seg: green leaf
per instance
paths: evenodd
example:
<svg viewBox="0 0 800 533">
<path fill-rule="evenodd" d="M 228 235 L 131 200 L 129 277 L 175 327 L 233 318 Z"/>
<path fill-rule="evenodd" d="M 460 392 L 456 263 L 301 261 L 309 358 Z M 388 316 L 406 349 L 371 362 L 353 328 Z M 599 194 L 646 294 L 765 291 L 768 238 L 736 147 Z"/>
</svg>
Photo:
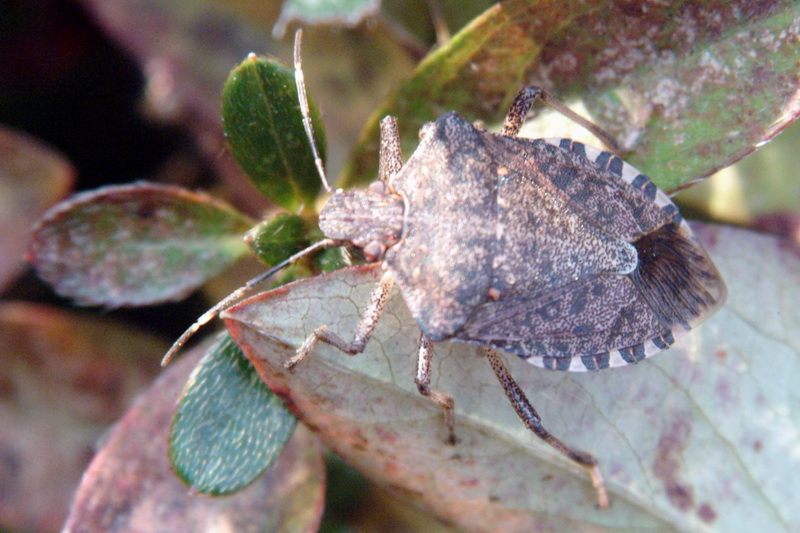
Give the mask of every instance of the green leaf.
<svg viewBox="0 0 800 533">
<path fill-rule="evenodd" d="M 307 232 L 306 222 L 302 217 L 292 214 L 284 213 L 262 222 L 249 231 L 245 237 L 245 241 L 260 260 L 269 266 L 273 266 L 288 258 L 308 245 L 306 236 Z"/>
<path fill-rule="evenodd" d="M 293 431 L 297 420 L 264 384 L 253 367 L 228 335 L 224 335 L 196 367 L 181 397 L 170 435 L 170 457 L 176 473 L 192 490 L 215 495 L 227 494 L 241 490 L 259 476 L 276 460 Z"/>
<path fill-rule="evenodd" d="M 176 399 L 198 361 L 208 351 L 209 343 L 204 343 L 168 367 L 136 401 L 109 433 L 89 465 L 74 496 L 64 531 L 100 531 L 114 533 L 137 531 L 207 531 L 211 530 L 272 532 L 311 531 L 319 523 L 324 495 L 325 475 L 324 464 L 319 443 L 304 427 L 298 427 L 275 464 L 259 479 L 244 490 L 225 498 L 212 498 L 199 496 L 186 488 L 170 469 L 168 440 Z"/>
<path fill-rule="evenodd" d="M 284 0 L 280 15 L 273 29 L 273 35 L 279 39 L 283 37 L 289 24 L 295 21 L 308 25 L 323 24 L 335 24 L 351 26 L 355 26 L 368 17 L 377 14 L 380 9 L 380 0 Z"/>
<path fill-rule="evenodd" d="M 76 195 L 52 208 L 40 221 L 30 245 L 28 258 L 42 278 L 51 284 L 60 295 L 72 298 L 80 305 L 130 306 L 145 305 L 180 299 L 231 265 L 248 250 L 241 237 L 254 222 L 227 205 L 205 195 L 174 187 L 141 183 L 131 185 L 111 186 Z"/>
<path fill-rule="evenodd" d="M 674 189 L 730 164 L 779 132 L 800 113 L 800 101 L 794 96 L 799 83 L 796 66 L 800 58 L 800 47 L 796 46 L 798 2 L 753 3 L 742 0 L 724 3 L 684 1 L 670 3 L 669 8 L 645 9 L 639 6 L 595 0 L 584 2 L 536 2 L 512 0 L 492 7 L 419 64 L 413 77 L 401 86 L 373 116 L 345 172 L 344 185 L 368 183 L 376 176 L 379 120 L 387 114 L 397 115 L 406 154 L 416 146 L 419 127 L 452 109 L 471 119 L 499 122 L 513 98 L 525 84 L 543 85 L 561 99 L 582 98 L 593 119 L 611 131 L 631 153 L 627 159 L 646 173 L 662 188 Z M 559 116 L 557 127 L 543 131 L 535 127 L 526 131 L 525 136 L 576 137 L 574 124 Z"/>
<path fill-rule="evenodd" d="M 585 473 L 530 433 L 518 419 L 477 346 L 447 342 L 435 344 L 433 388 L 454 395 L 459 442 L 454 448 L 443 445 L 446 434 L 440 408 L 419 394 L 413 379 L 419 330 L 396 290 L 364 353 L 351 358 L 323 342 L 289 375 L 281 365 L 314 329 L 323 324 L 349 341 L 382 272 L 379 265 L 356 267 L 302 281 L 252 298 L 223 313 L 229 330 L 272 389 L 290 391 L 295 413 L 317 431 L 324 442 L 360 471 L 419 500 L 445 520 L 469 530 L 489 530 L 502 522 L 508 530 L 599 531 L 800 531 L 800 492 L 791 490 L 800 476 L 800 458 L 794 451 L 800 435 L 800 425 L 792 407 L 800 402 L 800 350 L 794 330 L 800 321 L 800 259 L 786 241 L 731 228 L 695 226 L 695 230 L 713 257 L 729 287 L 729 302 L 706 323 L 678 340 L 672 349 L 639 364 L 592 374 L 548 372 L 510 355 L 504 359 L 552 433 L 570 445 L 594 454 L 599 460 L 611 497 L 611 509 L 597 511 L 593 489 Z"/>
<path fill-rule="evenodd" d="M 323 250 L 319 253 L 316 259 L 316 264 L 322 272 L 329 272 L 350 266 L 352 264 L 349 257 L 349 252 L 344 248 L 336 247 Z"/>
<path fill-rule="evenodd" d="M 756 225 L 764 229 L 771 227 L 767 232 L 774 232 L 783 225 L 787 234 L 791 234 L 792 221 L 788 219 L 785 224 L 778 222 L 777 226 L 773 223 L 786 215 L 797 211 L 800 206 L 800 189 L 797 185 L 797 148 L 800 144 L 800 121 L 795 121 L 770 143 L 752 154 L 697 185 L 682 191 L 676 198 L 684 211 L 686 206 L 703 213 L 705 217 L 738 225 Z"/>
<path fill-rule="evenodd" d="M 225 84 L 222 105 L 223 128 L 231 150 L 239 166 L 248 174 L 259 191 L 272 201 L 291 211 L 296 211 L 303 205 L 312 205 L 318 194 L 321 184 L 302 122 L 293 71 L 285 67 L 277 60 L 251 55 L 233 70 Z M 324 161 L 324 133 L 318 111 L 309 98 L 315 140 Z"/>
</svg>

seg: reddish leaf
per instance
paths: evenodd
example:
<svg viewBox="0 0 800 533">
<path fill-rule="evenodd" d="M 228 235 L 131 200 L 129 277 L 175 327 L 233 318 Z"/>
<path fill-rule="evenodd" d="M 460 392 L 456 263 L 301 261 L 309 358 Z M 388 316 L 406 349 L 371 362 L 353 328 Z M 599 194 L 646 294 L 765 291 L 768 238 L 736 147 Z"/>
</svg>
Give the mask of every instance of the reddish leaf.
<svg viewBox="0 0 800 533">
<path fill-rule="evenodd" d="M 5 302 L 0 307 L 0 451 L 0 529 L 18 531 L 58 531 L 66 516 L 72 495 L 93 452 L 94 445 L 111 423 L 121 415 L 139 391 L 146 386 L 158 369 L 158 361 L 166 347 L 163 341 L 138 329 L 126 328 L 114 322 L 94 317 L 78 317 L 40 305 Z"/>
<path fill-rule="evenodd" d="M 61 155 L 31 138 L 18 132 L 0 127 L 0 290 L 24 265 L 24 254 L 30 239 L 30 228 L 35 222 L 49 207 L 66 194 L 73 181 L 74 169 Z"/>
</svg>

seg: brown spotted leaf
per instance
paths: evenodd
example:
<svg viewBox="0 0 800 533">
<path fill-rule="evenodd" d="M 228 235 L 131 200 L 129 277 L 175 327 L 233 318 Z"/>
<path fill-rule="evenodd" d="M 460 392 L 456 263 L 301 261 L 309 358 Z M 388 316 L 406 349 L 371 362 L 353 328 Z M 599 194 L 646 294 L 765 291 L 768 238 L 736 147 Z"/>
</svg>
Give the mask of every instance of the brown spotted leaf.
<svg viewBox="0 0 800 533">
<path fill-rule="evenodd" d="M 4 302 L 0 307 L 0 430 L 0 528 L 4 531 L 58 531 L 67 515 L 72 496 L 91 457 L 96 443 L 158 371 L 158 362 L 166 347 L 164 342 L 136 328 L 126 327 L 106 319 L 71 314 L 45 306 L 16 302 Z"/>
<path fill-rule="evenodd" d="M 190 492 L 171 471 L 168 455 L 168 439 L 176 402 L 191 371 L 207 348 L 207 344 L 197 348 L 169 367 L 139 399 L 115 427 L 85 473 L 64 530 L 69 533 L 96 531 L 120 532 L 139 531 L 208 531 L 211 524 L 221 531 L 315 531 L 321 515 L 324 490 L 324 466 L 320 449 L 314 437 L 304 428 L 300 428 L 288 442 L 282 454 L 262 478 L 234 496 L 213 498 Z"/>
<path fill-rule="evenodd" d="M 131 185 L 111 186 L 77 195 L 53 208 L 40 220 L 29 249 L 29 259 L 41 277 L 51 284 L 59 294 L 72 298 L 80 305 L 102 305 L 110 307 L 146 305 L 180 299 L 212 277 L 223 271 L 248 251 L 242 237 L 253 222 L 225 204 L 208 196 L 174 187 L 140 183 Z"/>
<path fill-rule="evenodd" d="M 800 58 L 800 18 L 797 1 L 746 2 L 678 1 L 666 7 L 662 2 L 612 3 L 596 0 L 573 2 L 509 0 L 491 8 L 421 62 L 414 73 L 373 116 L 344 176 L 346 183 L 365 183 L 375 178 L 377 161 L 378 121 L 388 113 L 398 116 L 405 150 L 412 151 L 421 125 L 452 109 L 471 119 L 499 122 L 511 101 L 524 84 L 542 85 L 564 100 L 582 99 L 593 119 L 610 130 L 630 153 L 628 159 L 666 189 L 675 189 L 736 161 L 779 132 L 800 114 L 798 62 Z M 575 126 L 561 116 L 557 124 L 545 130 L 531 129 L 525 135 L 574 138 Z"/>
<path fill-rule="evenodd" d="M 317 430 L 324 442 L 367 476 L 398 489 L 466 530 L 487 531 L 502 523 L 505 531 L 794 531 L 800 529 L 800 492 L 788 490 L 800 475 L 800 460 L 793 451 L 800 429 L 792 407 L 800 398 L 795 384 L 800 366 L 800 349 L 793 332 L 800 320 L 800 257 L 784 241 L 743 231 L 718 227 L 696 227 L 729 287 L 729 302 L 706 323 L 678 341 L 674 348 L 638 365 L 591 374 L 547 372 L 510 355 L 505 360 L 551 432 L 573 446 L 594 453 L 601 463 L 612 501 L 610 510 L 596 510 L 593 490 L 585 474 L 527 431 L 517 418 L 478 347 L 446 342 L 435 345 L 433 387 L 455 395 L 458 445 L 447 447 L 440 409 L 417 393 L 413 378 L 418 330 L 396 291 L 364 353 L 353 358 L 322 344 L 289 375 L 281 366 L 312 330 L 323 324 L 349 340 L 381 272 L 378 266 L 356 267 L 289 285 L 247 300 L 223 314 L 229 329 L 272 389 L 284 397 L 293 412 Z"/>
<path fill-rule="evenodd" d="M 74 169 L 62 156 L 35 140 L 19 132 L 0 127 L 0 289 L 24 267 L 24 254 L 30 238 L 30 228 L 43 213 L 66 194 L 72 184 Z"/>
</svg>

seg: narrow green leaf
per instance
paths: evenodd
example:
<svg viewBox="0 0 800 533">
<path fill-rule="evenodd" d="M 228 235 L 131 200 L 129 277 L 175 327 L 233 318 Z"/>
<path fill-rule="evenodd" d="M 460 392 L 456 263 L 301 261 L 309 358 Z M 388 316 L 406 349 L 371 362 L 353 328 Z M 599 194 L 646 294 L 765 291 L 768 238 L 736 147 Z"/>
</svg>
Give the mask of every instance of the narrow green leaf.
<svg viewBox="0 0 800 533">
<path fill-rule="evenodd" d="M 295 428 L 296 419 L 264 384 L 253 367 L 227 333 L 209 351 L 194 371 L 181 397 L 170 434 L 170 456 L 175 470 L 181 479 L 195 491 L 216 495 L 227 494 L 238 491 L 249 484 L 275 461 Z"/>
<path fill-rule="evenodd" d="M 669 8 L 646 9 L 628 4 L 594 0 L 575 2 L 511 0 L 492 7 L 420 63 L 413 77 L 401 86 L 372 117 L 345 172 L 344 185 L 369 182 L 376 176 L 379 120 L 389 113 L 398 116 L 404 150 L 409 154 L 416 145 L 420 126 L 452 109 L 471 119 L 499 122 L 516 93 L 526 84 L 543 85 L 561 99 L 582 98 L 593 119 L 610 130 L 631 153 L 627 159 L 644 171 L 661 187 L 672 190 L 734 162 L 777 133 L 800 114 L 800 100 L 796 95 L 800 81 L 798 72 L 800 20 L 797 1 L 745 2 L 683 1 L 671 3 Z M 537 127 L 526 131 L 526 136 L 575 137 L 572 123 L 560 116 L 556 127 L 543 131 Z"/>
<path fill-rule="evenodd" d="M 302 217 L 292 214 L 284 213 L 262 222 L 249 231 L 245 237 L 245 241 L 260 260 L 269 266 L 273 266 L 288 258 L 302 249 L 309 244 L 306 237 L 307 231 L 306 222 Z"/>
<path fill-rule="evenodd" d="M 40 276 L 52 285 L 59 294 L 72 298 L 80 305 L 130 306 L 145 305 L 180 299 L 212 277 L 220 273 L 248 251 L 241 237 L 254 222 L 227 205 L 205 195 L 178 188 L 141 183 L 131 185 L 111 186 L 73 196 L 46 213 L 35 230 L 28 257 Z"/>
<path fill-rule="evenodd" d="M 223 128 L 231 150 L 238 164 L 248 174 L 259 191 L 272 201 L 291 211 L 295 211 L 303 205 L 311 205 L 317 197 L 321 184 L 302 122 L 293 72 L 276 60 L 251 55 L 232 71 L 223 90 L 222 110 Z M 318 110 L 309 99 L 316 143 L 324 160 L 324 133 Z"/>
</svg>

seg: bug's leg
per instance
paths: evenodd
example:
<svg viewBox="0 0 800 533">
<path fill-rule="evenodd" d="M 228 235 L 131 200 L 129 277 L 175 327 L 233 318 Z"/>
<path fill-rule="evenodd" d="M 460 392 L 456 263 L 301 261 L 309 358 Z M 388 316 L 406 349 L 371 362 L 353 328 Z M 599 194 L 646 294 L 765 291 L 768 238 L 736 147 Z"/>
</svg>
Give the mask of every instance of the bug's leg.
<svg viewBox="0 0 800 533">
<path fill-rule="evenodd" d="M 597 494 L 598 507 L 607 509 L 609 502 L 602 476 L 599 469 L 597 459 L 588 453 L 570 448 L 547 431 L 542 425 L 540 417 L 521 389 L 511 376 L 500 356 L 494 349 L 486 348 L 484 350 L 495 373 L 504 389 L 516 412 L 527 428 L 551 446 L 580 466 L 587 470 Z"/>
<path fill-rule="evenodd" d="M 161 365 L 166 367 L 183 346 L 199 329 L 217 316 L 225 309 L 241 298 L 249 291 L 273 275 L 289 265 L 321 249 L 337 245 L 340 243 L 332 239 L 324 239 L 300 251 L 247 282 L 241 287 L 230 294 L 198 318 L 175 342 L 162 359 Z"/>
<path fill-rule="evenodd" d="M 390 184 L 394 175 L 400 171 L 403 165 L 402 154 L 398 129 L 397 120 L 394 116 L 388 115 L 381 120 L 380 125 L 380 142 L 379 165 L 379 174 L 380 180 Z"/>
<path fill-rule="evenodd" d="M 350 355 L 355 355 L 362 352 L 370 338 L 387 302 L 394 283 L 394 277 L 388 270 L 382 277 L 372 294 L 370 303 L 360 321 L 352 341 L 348 343 L 323 325 L 314 330 L 292 357 L 284 365 L 287 370 L 292 371 L 297 364 L 311 352 L 319 341 L 329 344 Z"/>
<path fill-rule="evenodd" d="M 448 432 L 447 444 L 452 445 L 456 444 L 457 440 L 455 433 L 454 402 L 452 396 L 430 388 L 431 376 L 431 365 L 433 350 L 431 340 L 423 334 L 421 334 L 418 353 L 417 368 L 415 379 L 419 392 L 423 395 L 429 398 L 440 407 L 442 408 L 446 425 Z"/>
<path fill-rule="evenodd" d="M 501 134 L 508 136 L 516 136 L 525 121 L 527 114 L 534 102 L 538 99 L 544 104 L 584 127 L 614 151 L 619 152 L 620 148 L 618 143 L 612 135 L 594 123 L 571 110 L 571 109 L 542 89 L 535 86 L 530 86 L 523 89 L 514 100 L 506 116 Z"/>
</svg>

